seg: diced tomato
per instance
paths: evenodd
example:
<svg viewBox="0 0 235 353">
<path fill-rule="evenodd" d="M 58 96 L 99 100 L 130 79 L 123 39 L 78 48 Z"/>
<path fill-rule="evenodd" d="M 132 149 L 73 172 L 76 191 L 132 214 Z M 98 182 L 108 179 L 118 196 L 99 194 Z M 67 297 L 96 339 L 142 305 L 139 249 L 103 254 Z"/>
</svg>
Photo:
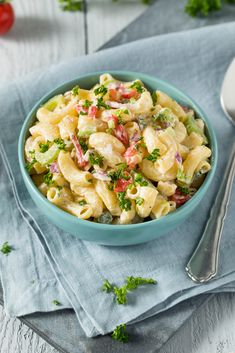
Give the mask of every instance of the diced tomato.
<svg viewBox="0 0 235 353">
<path fill-rule="evenodd" d="M 127 132 L 123 125 L 119 125 L 114 129 L 114 133 L 117 138 L 126 146 L 129 144 L 129 137 Z"/>
<path fill-rule="evenodd" d="M 115 101 L 119 101 L 121 97 L 121 95 L 119 91 L 117 90 L 119 89 L 111 88 L 109 90 L 109 95 L 111 99 Z"/>
<path fill-rule="evenodd" d="M 72 134 L 71 137 L 71 139 L 74 145 L 76 152 L 76 154 L 79 166 L 82 168 L 86 166 L 87 165 L 87 161 L 84 158 L 84 156 L 83 151 L 79 142 L 76 136 Z"/>
<path fill-rule="evenodd" d="M 174 201 L 175 202 L 177 207 L 181 206 L 182 205 L 188 201 L 191 197 L 190 195 L 186 195 L 181 192 L 181 191 L 177 189 L 174 195 L 171 197 L 172 201 Z"/>
<path fill-rule="evenodd" d="M 125 178 L 121 178 L 117 180 L 116 185 L 114 189 L 115 192 L 122 192 L 126 190 L 127 186 L 131 184 L 132 183 L 132 179 L 131 178 L 127 180 L 123 179 Z"/>
<path fill-rule="evenodd" d="M 96 117 L 98 110 L 97 106 L 90 106 L 88 110 L 88 115 L 91 117 L 96 118 Z"/>
<path fill-rule="evenodd" d="M 131 89 L 133 90 L 125 90 L 121 93 L 123 98 L 128 99 L 134 98 L 135 96 L 135 99 L 138 95 L 138 91 L 137 93 L 136 89 Z"/>
<path fill-rule="evenodd" d="M 139 162 L 139 157 L 137 151 L 135 147 L 135 145 L 131 145 L 133 146 L 128 147 L 124 155 L 126 162 L 130 168 L 134 168 Z"/>
</svg>

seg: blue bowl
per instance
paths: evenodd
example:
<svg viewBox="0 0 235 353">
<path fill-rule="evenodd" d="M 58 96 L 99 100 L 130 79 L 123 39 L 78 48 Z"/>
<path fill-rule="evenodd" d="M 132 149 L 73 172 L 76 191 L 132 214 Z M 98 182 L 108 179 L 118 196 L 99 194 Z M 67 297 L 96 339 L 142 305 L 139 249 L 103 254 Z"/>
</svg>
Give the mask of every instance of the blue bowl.
<svg viewBox="0 0 235 353">
<path fill-rule="evenodd" d="M 96 72 L 82 76 L 64 84 L 45 95 L 33 108 L 28 115 L 24 123 L 20 134 L 18 146 L 18 154 L 20 167 L 24 182 L 33 200 L 44 215 L 57 226 L 67 232 L 76 236 L 81 239 L 105 245 L 122 246 L 143 243 L 157 238 L 162 235 L 171 231 L 186 219 L 195 210 L 199 203 L 205 196 L 214 175 L 217 163 L 218 151 L 216 138 L 214 130 L 207 116 L 195 102 L 183 92 L 168 83 L 141 73 L 125 71 L 109 71 L 109 73 L 119 80 L 127 81 L 131 81 L 138 78 L 144 83 L 146 87 L 152 91 L 158 89 L 163 91 L 182 104 L 193 108 L 198 115 L 205 121 L 206 131 L 212 151 L 211 163 L 212 167 L 199 190 L 188 202 L 172 213 L 159 219 L 137 224 L 125 225 L 116 225 L 100 224 L 88 221 L 82 220 L 60 209 L 51 203 L 42 195 L 33 182 L 25 168 L 24 149 L 25 142 L 29 134 L 29 129 L 36 120 L 36 112 L 38 108 L 52 97 L 58 94 L 63 93 L 69 90 L 77 84 L 83 88 L 89 89 L 97 83 L 100 75 L 105 72 Z"/>
</svg>

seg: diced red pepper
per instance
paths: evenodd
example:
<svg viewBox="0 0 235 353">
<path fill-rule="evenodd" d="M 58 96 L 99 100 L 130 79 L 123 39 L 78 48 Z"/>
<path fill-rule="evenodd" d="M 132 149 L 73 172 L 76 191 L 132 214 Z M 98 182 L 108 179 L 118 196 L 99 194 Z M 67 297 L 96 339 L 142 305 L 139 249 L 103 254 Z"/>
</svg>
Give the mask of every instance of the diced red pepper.
<svg viewBox="0 0 235 353">
<path fill-rule="evenodd" d="M 88 115 L 93 118 L 97 118 L 96 117 L 98 110 L 97 106 L 93 106 L 95 105 L 91 106 L 90 106 L 88 110 Z"/>
<path fill-rule="evenodd" d="M 126 146 L 128 146 L 129 142 L 129 137 L 127 132 L 123 125 L 119 125 L 114 129 L 114 133 L 117 138 Z"/>
<path fill-rule="evenodd" d="M 71 139 L 74 145 L 76 152 L 76 154 L 79 166 L 82 168 L 86 166 L 88 162 L 84 159 L 84 156 L 83 151 L 79 142 L 76 136 L 72 134 L 71 137 Z"/>
<path fill-rule="evenodd" d="M 132 179 L 131 178 L 127 180 L 123 179 L 125 178 L 121 178 L 117 180 L 116 185 L 114 189 L 115 192 L 122 192 L 126 190 L 127 186 L 131 184 L 132 183 Z"/>
<path fill-rule="evenodd" d="M 135 147 L 135 145 L 131 145 L 133 146 L 128 147 L 124 155 L 126 162 L 130 168 L 134 168 L 139 161 L 139 159 L 137 151 Z"/>
<path fill-rule="evenodd" d="M 177 207 L 181 206 L 182 205 L 188 201 L 191 197 L 190 195 L 186 195 L 181 192 L 181 191 L 177 189 L 175 193 L 171 198 L 171 200 L 175 202 Z"/>
</svg>

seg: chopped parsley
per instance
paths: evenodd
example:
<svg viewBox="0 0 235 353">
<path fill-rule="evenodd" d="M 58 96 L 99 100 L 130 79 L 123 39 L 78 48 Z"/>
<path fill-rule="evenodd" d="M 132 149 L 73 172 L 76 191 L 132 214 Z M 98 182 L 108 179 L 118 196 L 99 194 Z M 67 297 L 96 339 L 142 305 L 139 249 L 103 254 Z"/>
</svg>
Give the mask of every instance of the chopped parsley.
<svg viewBox="0 0 235 353">
<path fill-rule="evenodd" d="M 178 180 L 179 181 L 183 183 L 186 183 L 187 184 L 189 180 L 189 179 L 184 172 L 182 168 L 179 168 L 177 172 L 177 176 L 176 177 Z"/>
<path fill-rule="evenodd" d="M 88 115 L 88 112 L 81 111 L 80 110 L 79 115 Z"/>
<path fill-rule="evenodd" d="M 53 300 L 53 302 L 52 303 L 57 306 L 60 306 L 62 304 L 57 300 Z"/>
<path fill-rule="evenodd" d="M 91 106 L 93 102 L 86 99 L 83 105 L 83 108 L 87 109 L 88 108 Z"/>
<path fill-rule="evenodd" d="M 115 329 L 112 334 L 112 338 L 115 340 L 119 341 L 120 342 L 127 343 L 129 340 L 129 336 L 127 332 L 126 331 L 126 324 L 120 324 L 122 325 L 118 325 Z"/>
<path fill-rule="evenodd" d="M 55 145 L 56 144 L 60 151 L 61 150 L 65 150 L 66 145 L 63 139 L 59 138 L 58 138 L 54 140 Z"/>
<path fill-rule="evenodd" d="M 25 167 L 28 172 L 30 172 L 32 169 L 34 165 L 37 161 L 34 157 L 31 162 L 26 163 Z"/>
<path fill-rule="evenodd" d="M 40 152 L 43 153 L 44 153 L 49 149 L 50 145 L 49 141 L 45 142 L 47 143 L 41 143 L 39 144 Z"/>
<path fill-rule="evenodd" d="M 53 174 L 50 170 L 45 174 L 44 174 L 43 178 L 43 182 L 47 185 L 50 186 L 54 183 L 53 178 Z"/>
<path fill-rule="evenodd" d="M 86 200 L 84 199 L 80 201 L 77 203 L 81 206 L 83 206 L 87 204 Z"/>
<path fill-rule="evenodd" d="M 78 140 L 84 154 L 87 152 L 88 148 L 88 146 L 86 142 L 85 143 L 85 139 L 79 138 Z"/>
<path fill-rule="evenodd" d="M 4 242 L 0 250 L 4 255 L 8 256 L 8 255 L 13 249 L 11 245 L 8 245 L 10 244 L 6 241 L 7 242 Z"/>
<path fill-rule="evenodd" d="M 139 81 L 135 81 L 130 87 L 131 88 L 135 88 L 136 89 L 138 93 L 143 93 L 144 91 L 144 90 L 140 82 Z"/>
<path fill-rule="evenodd" d="M 96 105 L 98 109 L 104 108 L 105 109 L 110 109 L 110 106 L 106 104 L 103 100 L 103 98 L 98 98 L 97 100 L 97 104 Z"/>
<path fill-rule="evenodd" d="M 157 148 L 153 150 L 151 154 L 148 154 L 150 155 L 144 158 L 150 161 L 154 162 L 159 158 L 160 154 L 159 148 L 158 150 Z"/>
<path fill-rule="evenodd" d="M 122 210 L 129 211 L 131 208 L 131 202 L 130 200 L 126 198 L 126 192 L 118 192 L 117 195 L 119 201 L 119 205 Z"/>
<path fill-rule="evenodd" d="M 98 96 L 96 95 L 100 95 L 104 96 L 108 91 L 108 89 L 103 85 L 100 86 L 94 90 L 95 95 Z"/>
<path fill-rule="evenodd" d="M 130 110 L 126 109 L 122 112 L 125 114 L 129 115 L 129 111 Z"/>
<path fill-rule="evenodd" d="M 114 171 L 110 171 L 108 174 L 108 175 L 111 179 L 113 183 L 114 182 L 123 177 L 124 179 L 128 176 L 123 175 L 124 170 L 127 168 L 127 164 L 125 163 L 119 163 L 121 164 L 117 164 L 118 168 L 118 169 Z M 126 179 L 127 180 L 130 178 Z"/>
<path fill-rule="evenodd" d="M 141 205 L 143 204 L 144 200 L 143 198 L 139 197 L 137 197 L 135 201 L 136 201 L 136 204 L 140 206 Z"/>
<path fill-rule="evenodd" d="M 135 277 L 131 276 L 126 278 L 126 288 L 130 291 L 135 289 L 139 286 L 147 284 L 157 284 L 157 281 L 151 278 L 149 278 Z"/>
<path fill-rule="evenodd" d="M 90 152 L 89 157 L 89 161 L 91 165 L 99 165 L 97 166 L 102 167 L 103 165 L 103 158 L 104 160 L 103 156 L 101 156 L 98 152 L 94 151 L 92 152 Z"/>
<path fill-rule="evenodd" d="M 137 184 L 139 184 L 141 186 L 148 186 L 148 181 L 139 173 L 138 172 L 135 176 L 134 182 Z"/>
<path fill-rule="evenodd" d="M 82 0 L 58 0 L 60 4 L 62 10 L 65 11 L 75 12 L 76 11 L 82 11 L 84 3 L 84 1 Z"/>
<path fill-rule="evenodd" d="M 77 96 L 79 92 L 80 87 L 77 85 L 74 87 L 73 88 L 71 91 L 73 96 Z"/>
<path fill-rule="evenodd" d="M 152 97 L 153 105 L 155 106 L 157 103 L 157 95 L 156 91 L 154 91 L 151 96 Z"/>
<path fill-rule="evenodd" d="M 179 187 L 180 190 L 182 194 L 187 195 L 189 195 L 190 191 L 189 192 L 189 188 L 185 187 Z"/>
</svg>

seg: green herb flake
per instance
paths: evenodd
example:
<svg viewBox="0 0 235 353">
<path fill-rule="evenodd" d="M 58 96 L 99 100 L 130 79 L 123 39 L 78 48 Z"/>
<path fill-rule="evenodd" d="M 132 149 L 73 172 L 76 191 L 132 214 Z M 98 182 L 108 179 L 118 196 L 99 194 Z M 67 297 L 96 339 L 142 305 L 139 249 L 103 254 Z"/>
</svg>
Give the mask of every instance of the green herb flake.
<svg viewBox="0 0 235 353">
<path fill-rule="evenodd" d="M 157 103 L 157 95 L 156 91 L 154 91 L 151 96 L 152 97 L 153 105 L 155 106 Z"/>
<path fill-rule="evenodd" d="M 135 88 L 136 89 L 138 93 L 143 93 L 144 91 L 144 90 L 140 81 L 136 81 L 129 87 L 131 88 Z"/>
<path fill-rule="evenodd" d="M 129 291 L 134 290 L 138 287 L 143 285 L 150 284 L 157 284 L 157 281 L 151 278 L 148 278 L 136 277 L 131 276 L 126 278 L 126 287 Z"/>
<path fill-rule="evenodd" d="M 103 85 L 100 86 L 94 90 L 95 95 L 98 96 L 96 95 L 100 95 L 104 96 L 108 91 L 107 87 L 106 87 Z"/>
<path fill-rule="evenodd" d="M 127 211 L 131 210 L 131 202 L 130 200 L 126 198 L 126 192 L 118 192 L 117 195 L 119 201 L 119 205 L 121 209 Z"/>
<path fill-rule="evenodd" d="M 91 165 L 99 165 L 97 166 L 102 167 L 103 165 L 103 158 L 104 160 L 103 156 L 101 156 L 98 152 L 94 151 L 89 153 L 89 161 Z"/>
<path fill-rule="evenodd" d="M 127 164 L 125 163 L 120 163 L 116 165 L 118 168 L 118 169 L 114 171 L 110 171 L 108 174 L 108 175 L 111 179 L 113 183 L 114 182 L 121 178 L 122 176 L 123 178 L 123 173 L 126 168 L 127 168 Z"/>
<path fill-rule="evenodd" d="M 50 170 L 45 174 L 44 174 L 43 178 L 43 182 L 47 185 L 50 186 L 54 183 L 53 178 L 53 174 Z"/>
<path fill-rule="evenodd" d="M 86 200 L 84 199 L 80 201 L 77 203 L 81 206 L 83 206 L 87 204 Z"/>
<path fill-rule="evenodd" d="M 158 150 L 157 148 L 153 150 L 151 154 L 148 154 L 150 155 L 144 158 L 150 161 L 154 162 L 159 158 L 160 154 L 159 148 Z"/>
<path fill-rule="evenodd" d="M 185 187 L 179 187 L 180 190 L 182 194 L 187 195 L 191 194 L 190 193 L 190 192 L 189 188 Z"/>
<path fill-rule="evenodd" d="M 47 150 L 48 152 L 48 150 L 50 146 L 50 142 L 48 141 L 45 143 L 41 143 L 39 144 L 39 148 L 41 153 L 45 153 Z"/>
<path fill-rule="evenodd" d="M 28 172 L 30 172 L 32 169 L 34 165 L 37 161 L 34 157 L 31 162 L 26 163 L 25 167 Z"/>
<path fill-rule="evenodd" d="M 135 201 L 136 201 L 136 204 L 140 206 L 141 205 L 143 204 L 144 200 L 143 198 L 139 197 L 137 197 Z"/>
<path fill-rule="evenodd" d="M 60 306 L 62 304 L 57 300 L 53 300 L 52 303 L 57 306 Z"/>
<path fill-rule="evenodd" d="M 102 290 L 106 292 L 107 293 L 113 292 L 114 288 L 114 286 L 106 279 L 103 284 L 102 286 Z"/>
<path fill-rule="evenodd" d="M 58 138 L 54 140 L 54 142 L 57 146 L 59 150 L 65 150 L 66 145 L 63 139 L 59 138 Z"/>
<path fill-rule="evenodd" d="M 82 107 L 86 109 L 90 107 L 93 103 L 93 102 L 86 99 L 84 102 L 83 106 Z"/>
<path fill-rule="evenodd" d="M 137 184 L 139 184 L 141 186 L 148 186 L 148 181 L 139 173 L 138 172 L 135 176 L 134 182 Z"/>
<path fill-rule="evenodd" d="M 85 139 L 79 138 L 78 140 L 84 154 L 87 152 L 88 148 L 88 146 L 86 142 L 85 143 Z"/>
<path fill-rule="evenodd" d="M 71 91 L 73 96 L 77 96 L 79 92 L 80 87 L 77 85 L 74 87 L 73 87 Z"/>
<path fill-rule="evenodd" d="M 123 343 L 127 343 L 129 340 L 129 336 L 127 332 L 126 331 L 126 324 L 120 324 L 122 325 L 118 325 L 113 332 L 111 337 L 115 340 L 116 340 Z"/>
<path fill-rule="evenodd" d="M 103 98 L 99 98 L 97 99 L 97 103 L 96 105 L 99 110 L 102 108 L 107 109 L 107 110 L 110 109 L 110 106 L 106 104 L 103 100 Z"/>
<path fill-rule="evenodd" d="M 129 113 L 128 109 L 126 109 L 122 112 L 125 114 L 129 115 Z"/>
<path fill-rule="evenodd" d="M 0 250 L 4 255 L 8 256 L 9 252 L 10 254 L 13 249 L 13 248 L 7 241 L 5 242 L 4 242 Z"/>
<path fill-rule="evenodd" d="M 127 287 L 125 285 L 122 287 L 114 287 L 113 291 L 116 297 L 116 299 L 117 303 L 121 305 L 125 305 L 127 302 L 127 296 L 128 290 L 127 292 Z"/>
<path fill-rule="evenodd" d="M 201 14 L 205 16 L 208 16 L 209 13 L 213 11 L 216 11 L 221 9 L 221 0 L 188 0 L 188 1 L 185 7 L 185 11 L 191 16 L 194 17 Z"/>
</svg>

